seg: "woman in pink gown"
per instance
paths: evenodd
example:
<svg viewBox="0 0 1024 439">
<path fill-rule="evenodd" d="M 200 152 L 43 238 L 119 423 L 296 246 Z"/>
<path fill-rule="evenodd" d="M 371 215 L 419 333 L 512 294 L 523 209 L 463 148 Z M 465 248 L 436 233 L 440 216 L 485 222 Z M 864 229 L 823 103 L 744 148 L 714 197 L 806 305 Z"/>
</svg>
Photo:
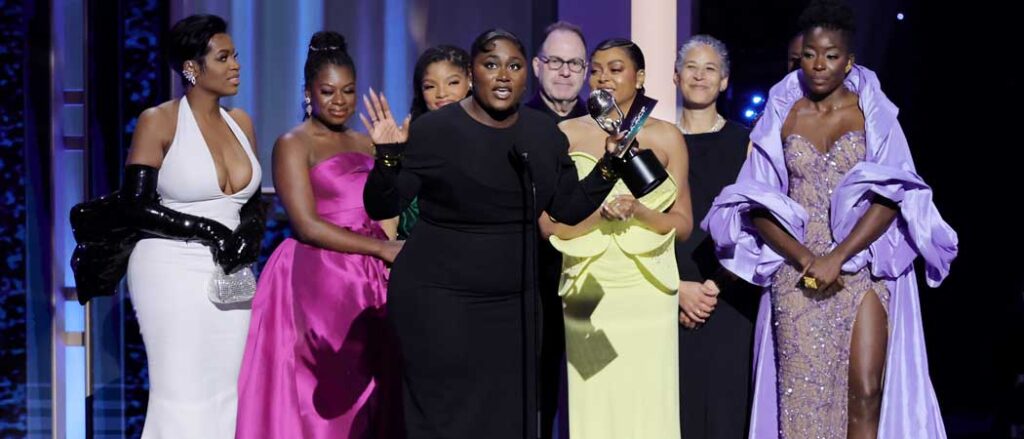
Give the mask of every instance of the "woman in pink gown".
<svg viewBox="0 0 1024 439">
<path fill-rule="evenodd" d="M 398 363 L 392 356 L 394 346 L 385 313 L 387 270 L 384 262 L 392 262 L 402 243 L 390 240 L 397 221 L 375 222 L 368 217 L 362 203 L 363 186 L 373 165 L 372 146 L 367 137 L 347 129 L 344 124 L 355 111 L 355 72 L 342 36 L 332 32 L 318 32 L 312 39 L 305 68 L 306 120 L 276 141 L 273 159 L 275 185 L 297 238 L 284 241 L 271 256 L 259 279 L 240 378 L 237 438 L 381 438 L 401 435 L 400 397 L 391 367 Z"/>
</svg>

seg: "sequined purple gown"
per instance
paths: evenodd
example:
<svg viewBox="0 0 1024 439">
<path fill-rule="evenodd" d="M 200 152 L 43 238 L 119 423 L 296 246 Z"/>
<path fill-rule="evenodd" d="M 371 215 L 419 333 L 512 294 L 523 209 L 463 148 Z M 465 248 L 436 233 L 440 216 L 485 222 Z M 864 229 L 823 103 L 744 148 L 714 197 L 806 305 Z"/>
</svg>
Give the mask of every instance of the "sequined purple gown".
<svg viewBox="0 0 1024 439">
<path fill-rule="evenodd" d="M 717 257 L 725 268 L 751 283 L 765 287 L 769 294 L 762 295 L 755 331 L 750 439 L 845 437 L 847 380 L 851 331 L 858 304 L 869 293 L 878 295 L 887 315 L 888 335 L 878 439 L 946 438 L 943 420 L 929 375 L 914 262 L 919 256 L 924 263 L 924 278 L 932 289 L 942 284 L 958 251 L 958 237 L 937 211 L 930 187 L 917 174 L 908 144 L 897 119 L 898 108 L 886 97 L 874 72 L 855 64 L 843 85 L 859 96 L 859 105 L 865 116 L 865 132 L 847 133 L 824 155 L 799 136 L 782 137 L 782 127 L 795 102 L 805 97 L 800 70 L 792 73 L 772 88 L 764 113 L 751 134 L 753 147 L 735 183 L 722 190 L 701 225 L 714 239 Z M 848 237 L 877 194 L 899 205 L 897 218 L 877 240 L 842 264 L 844 290 L 827 300 L 812 301 L 794 289 L 797 273 L 787 266 L 785 259 L 766 245 L 751 222 L 751 211 L 766 209 L 790 235 L 817 252 Z"/>
<path fill-rule="evenodd" d="M 797 287 L 800 272 L 791 265 L 784 265 L 775 275 L 771 292 L 772 305 L 775 310 L 773 323 L 777 342 L 779 373 L 780 428 L 785 438 L 846 438 L 849 361 L 852 329 L 859 305 L 867 293 L 874 291 L 884 308 L 889 301 L 889 293 L 884 282 L 871 278 L 868 267 L 851 274 L 843 273 L 841 277 L 844 288 L 831 297 L 816 297 Z M 795 134 L 787 137 L 784 147 L 784 155 L 789 174 L 789 196 L 807 210 L 809 218 L 806 227 L 805 244 L 818 257 L 827 254 L 833 246 L 832 232 L 829 222 L 830 202 L 832 193 L 847 172 L 865 157 L 865 140 L 863 131 L 848 132 L 832 145 L 827 153 L 823 153 L 805 138 Z"/>
</svg>

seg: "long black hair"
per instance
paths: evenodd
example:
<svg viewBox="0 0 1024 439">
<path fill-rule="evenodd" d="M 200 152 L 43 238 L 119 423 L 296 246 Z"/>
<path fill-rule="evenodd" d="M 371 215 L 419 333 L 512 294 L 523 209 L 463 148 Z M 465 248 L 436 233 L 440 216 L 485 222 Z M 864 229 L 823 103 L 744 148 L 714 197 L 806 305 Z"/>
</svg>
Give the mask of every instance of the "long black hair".
<svg viewBox="0 0 1024 439">
<path fill-rule="evenodd" d="M 413 97 L 410 110 L 410 114 L 413 120 L 417 119 L 421 115 L 429 111 L 422 93 L 422 81 L 429 66 L 438 62 L 448 62 L 461 69 L 466 73 L 468 79 L 471 64 L 469 54 L 464 50 L 455 46 L 445 45 L 440 45 L 429 48 L 423 52 L 418 59 L 415 65 L 414 74 L 412 83 Z"/>
</svg>

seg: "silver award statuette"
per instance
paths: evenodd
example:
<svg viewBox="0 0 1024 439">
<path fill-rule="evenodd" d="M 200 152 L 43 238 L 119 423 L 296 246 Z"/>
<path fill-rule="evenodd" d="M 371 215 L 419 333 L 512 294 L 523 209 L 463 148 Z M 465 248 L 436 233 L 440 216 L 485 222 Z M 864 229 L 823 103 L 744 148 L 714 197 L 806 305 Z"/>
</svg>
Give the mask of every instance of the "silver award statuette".
<svg viewBox="0 0 1024 439">
<path fill-rule="evenodd" d="M 628 115 L 625 115 L 616 103 L 612 94 L 608 90 L 597 89 L 590 94 L 587 104 L 589 113 L 602 129 L 610 134 L 616 134 L 625 129 L 625 136 L 620 142 L 615 155 L 618 159 L 616 169 L 629 190 L 638 199 L 647 194 L 660 185 L 669 176 L 652 150 L 634 147 L 634 140 L 658 101 L 638 93 Z"/>
</svg>

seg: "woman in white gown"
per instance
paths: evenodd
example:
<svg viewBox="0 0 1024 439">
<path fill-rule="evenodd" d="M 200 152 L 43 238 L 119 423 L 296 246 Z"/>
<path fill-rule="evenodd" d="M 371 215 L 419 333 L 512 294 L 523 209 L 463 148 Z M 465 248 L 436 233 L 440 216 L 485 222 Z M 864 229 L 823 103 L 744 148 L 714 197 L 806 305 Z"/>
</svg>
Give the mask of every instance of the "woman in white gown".
<svg viewBox="0 0 1024 439">
<path fill-rule="evenodd" d="M 245 304 L 228 306 L 211 303 L 207 292 L 213 275 L 223 269 L 229 272 L 254 259 L 262 233 L 263 221 L 259 199 L 261 172 L 256 156 L 252 125 L 248 116 L 239 109 L 228 111 L 219 106 L 220 98 L 238 93 L 240 66 L 224 20 L 212 15 L 186 17 L 170 29 L 167 51 L 172 68 L 181 75 L 187 91 L 184 97 L 149 109 L 140 116 L 129 154 L 126 176 L 119 198 L 131 225 L 151 237 L 138 242 L 128 262 L 127 281 L 148 356 L 150 395 L 142 438 L 229 438 L 234 436 L 237 398 L 236 386 L 251 313 Z M 244 260 L 231 259 L 245 253 Z"/>
</svg>

